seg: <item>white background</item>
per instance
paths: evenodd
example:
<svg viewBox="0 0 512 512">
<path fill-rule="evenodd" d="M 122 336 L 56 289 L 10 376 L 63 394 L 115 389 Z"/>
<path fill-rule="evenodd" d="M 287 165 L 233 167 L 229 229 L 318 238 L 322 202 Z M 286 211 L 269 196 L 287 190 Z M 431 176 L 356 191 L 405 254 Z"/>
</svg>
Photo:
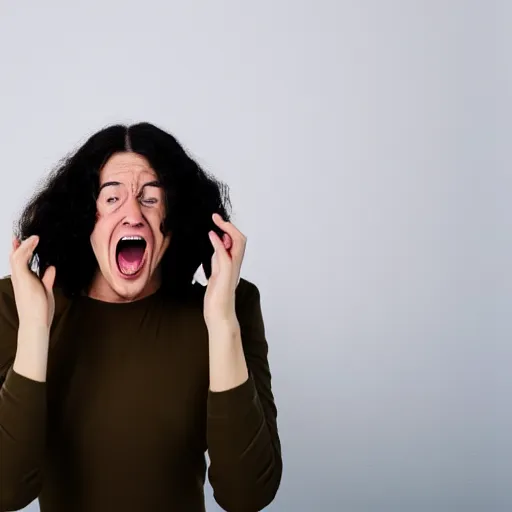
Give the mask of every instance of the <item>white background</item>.
<svg viewBox="0 0 512 512">
<path fill-rule="evenodd" d="M 24 1 L 0 2 L 0 131 L 2 198 L 0 205 L 0 270 L 7 275 L 12 223 L 39 180 L 65 155 L 95 131 L 112 122 L 150 121 L 173 133 L 205 167 L 230 185 L 235 214 L 232 221 L 249 237 L 243 274 L 260 288 L 269 344 L 285 466 L 281 489 L 270 510 L 282 512 L 507 511 L 512 506 L 510 419 L 510 333 L 510 178 L 497 170 L 499 148 L 505 150 L 511 127 L 506 114 L 498 126 L 496 115 L 506 113 L 510 76 L 497 67 L 510 59 L 505 33 L 509 31 L 510 9 L 493 1 L 423 0 L 262 0 L 258 2 L 181 0 Z M 208 488 L 208 511 L 218 510 Z"/>
</svg>

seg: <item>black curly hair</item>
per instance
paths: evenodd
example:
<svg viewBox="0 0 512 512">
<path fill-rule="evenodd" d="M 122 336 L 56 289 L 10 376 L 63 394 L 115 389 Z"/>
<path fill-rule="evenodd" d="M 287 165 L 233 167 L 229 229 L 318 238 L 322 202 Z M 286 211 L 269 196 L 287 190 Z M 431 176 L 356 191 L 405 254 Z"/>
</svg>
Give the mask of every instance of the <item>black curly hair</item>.
<svg viewBox="0 0 512 512">
<path fill-rule="evenodd" d="M 165 192 L 166 214 L 161 230 L 164 234 L 172 232 L 171 244 L 161 260 L 162 290 L 179 299 L 190 295 L 194 271 L 202 264 L 208 278 L 211 273 L 211 257 L 214 251 L 207 233 L 211 230 L 222 236 L 222 231 L 213 223 L 212 214 L 217 212 L 228 222 L 231 206 L 228 187 L 201 168 L 173 136 L 152 124 L 145 122 L 129 126 L 117 124 L 105 128 L 94 134 L 80 147 L 61 161 L 26 206 L 15 226 L 15 234 L 21 241 L 34 234 L 40 237 L 35 256 L 35 265 L 41 276 L 50 264 L 56 267 L 56 284 L 69 298 L 81 294 L 88 290 L 98 266 L 90 241 L 96 218 L 96 200 L 98 195 L 100 170 L 111 156 L 118 152 L 131 151 L 145 157 L 157 174 Z"/>
</svg>

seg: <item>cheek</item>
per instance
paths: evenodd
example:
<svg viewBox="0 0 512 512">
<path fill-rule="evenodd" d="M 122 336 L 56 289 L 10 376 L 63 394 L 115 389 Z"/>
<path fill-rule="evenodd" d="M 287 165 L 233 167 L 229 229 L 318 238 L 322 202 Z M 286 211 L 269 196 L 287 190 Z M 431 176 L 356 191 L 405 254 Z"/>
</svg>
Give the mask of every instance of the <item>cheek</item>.
<svg viewBox="0 0 512 512">
<path fill-rule="evenodd" d="M 170 239 L 170 235 L 168 235 L 164 236 L 160 230 L 159 227 L 155 233 L 155 246 L 156 252 L 157 254 L 161 254 L 166 250 L 169 245 Z"/>
<path fill-rule="evenodd" d="M 109 233 L 108 228 L 105 221 L 102 217 L 97 214 L 97 220 L 92 233 L 90 237 L 91 244 L 95 253 L 98 255 L 108 250 Z"/>
<path fill-rule="evenodd" d="M 161 228 L 163 224 L 164 220 L 164 216 L 159 212 L 154 211 L 152 216 L 145 216 L 150 226 L 154 239 L 157 244 L 161 243 L 164 237 Z"/>
<path fill-rule="evenodd" d="M 90 239 L 91 245 L 95 253 L 97 251 L 98 243 L 98 231 L 97 226 L 95 226 L 93 231 L 91 234 Z"/>
<path fill-rule="evenodd" d="M 155 245 L 153 254 L 153 258 L 155 262 L 159 262 L 168 248 L 170 243 L 171 235 L 164 236 L 159 230 L 156 236 L 155 241 Z"/>
</svg>

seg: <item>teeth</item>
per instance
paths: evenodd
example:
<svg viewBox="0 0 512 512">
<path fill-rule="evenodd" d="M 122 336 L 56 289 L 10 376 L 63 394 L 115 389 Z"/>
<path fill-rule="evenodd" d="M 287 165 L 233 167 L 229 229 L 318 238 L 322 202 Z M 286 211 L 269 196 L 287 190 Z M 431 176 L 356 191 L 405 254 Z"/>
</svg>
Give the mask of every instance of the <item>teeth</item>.
<svg viewBox="0 0 512 512">
<path fill-rule="evenodd" d="M 144 240 L 144 238 L 140 236 L 126 236 L 121 238 L 122 241 L 131 240 Z"/>
</svg>

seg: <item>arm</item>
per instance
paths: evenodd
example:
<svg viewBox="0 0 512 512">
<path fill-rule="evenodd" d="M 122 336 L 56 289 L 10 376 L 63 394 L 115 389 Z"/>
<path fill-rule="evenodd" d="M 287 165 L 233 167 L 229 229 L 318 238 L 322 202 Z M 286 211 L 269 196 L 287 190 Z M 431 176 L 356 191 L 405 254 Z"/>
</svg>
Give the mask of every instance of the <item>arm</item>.
<svg viewBox="0 0 512 512">
<path fill-rule="evenodd" d="M 48 341 L 48 336 L 46 330 L 22 327 L 18 329 L 18 320 L 10 280 L 3 278 L 0 282 L 0 474 L 0 512 L 11 510 L 19 510 L 37 498 L 41 487 L 41 465 L 44 453 L 46 433 L 46 386 L 45 382 Z"/>
<path fill-rule="evenodd" d="M 282 470 L 281 450 L 276 421 L 277 413 L 271 388 L 271 377 L 267 356 L 268 349 L 262 316 L 259 289 L 253 284 L 242 279 L 237 289 L 237 323 L 232 323 L 209 333 L 211 350 L 210 359 L 210 388 L 208 396 L 207 438 L 210 461 L 209 477 L 217 503 L 228 512 L 257 512 L 272 502 L 280 485 Z"/>
</svg>

